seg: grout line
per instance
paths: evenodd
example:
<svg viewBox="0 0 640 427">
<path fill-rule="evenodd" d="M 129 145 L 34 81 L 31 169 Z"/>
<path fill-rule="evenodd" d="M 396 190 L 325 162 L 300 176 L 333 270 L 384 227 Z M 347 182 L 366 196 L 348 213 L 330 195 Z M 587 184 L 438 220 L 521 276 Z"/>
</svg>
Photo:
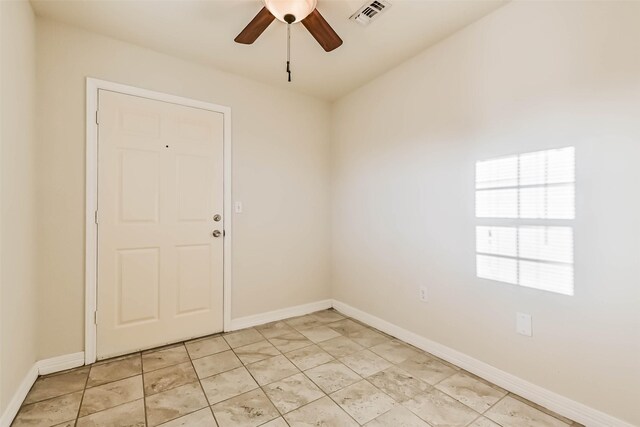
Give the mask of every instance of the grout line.
<svg viewBox="0 0 640 427">
<path fill-rule="evenodd" d="M 78 418 L 84 418 L 88 417 L 111 410 L 136 402 L 143 400 L 143 398 L 138 398 L 133 400 L 121 403 L 117 405 L 110 407 L 105 408 L 91 413 Z M 58 426 L 58 424 L 56 424 L 54 427 Z"/>
<path fill-rule="evenodd" d="M 345 413 L 352 419 L 353 419 L 356 424 L 361 425 L 343 406 L 334 399 L 331 395 L 345 389 L 346 388 L 350 386 L 347 386 L 328 395 L 329 399 L 330 399 Z M 379 416 L 384 415 L 382 414 L 379 415 L 375 417 L 374 418 L 374 419 L 378 417 Z M 394 403 L 398 403 L 393 398 Z M 358 382 L 351 384 L 352 385 L 357 383 Z M 372 420 L 371 420 L 367 422 L 374 421 Z M 387 412 L 389 411 L 385 411 L 385 413 Z"/>
<path fill-rule="evenodd" d="M 92 389 L 106 385 L 119 381 L 132 378 L 143 374 L 142 370 L 140 373 L 135 374 L 109 381 L 95 385 L 91 386 L 86 385 L 88 386 L 84 387 L 89 390 Z"/>
<path fill-rule="evenodd" d="M 146 403 L 147 395 L 145 387 L 145 375 L 142 357 L 142 353 L 139 354 L 140 360 L 141 373 L 142 381 L 143 403 L 144 418 L 145 426 L 148 426 L 148 420 L 147 407 Z"/>
<path fill-rule="evenodd" d="M 216 424 L 219 425 L 215 416 L 213 409 L 203 385 L 202 384 L 202 380 L 199 376 L 193 363 L 193 358 L 192 360 L 191 356 L 187 350 L 188 357 L 194 372 L 203 394 L 207 403 L 207 407 L 208 407 Z M 182 416 L 185 416 L 190 414 L 186 414 Z M 218 353 L 213 353 L 216 354 L 220 354 Z M 185 344 L 185 348 L 186 350 L 186 346 Z M 201 410 L 200 408 L 198 411 Z M 234 354 L 235 356 L 235 351 Z"/>
<path fill-rule="evenodd" d="M 91 370 L 93 366 L 90 366 L 88 372 L 87 371 L 87 376 L 85 380 L 85 384 L 83 389 L 82 391 L 82 395 L 78 408 L 77 414 L 75 418 L 74 425 L 74 426 L 77 424 L 80 417 L 80 413 L 84 399 L 85 394 L 87 389 L 87 385 L 90 377 Z"/>
<path fill-rule="evenodd" d="M 149 397 L 156 396 L 156 395 L 182 387 L 194 384 L 198 382 L 202 390 L 208 405 L 209 402 L 207 397 L 201 384 L 199 378 L 195 381 L 190 382 L 178 386 L 169 388 L 160 392 L 148 395 Z M 178 417 L 163 421 L 160 425 L 176 420 L 202 410 L 206 407 L 202 407 L 187 413 L 182 414 Z M 168 367 L 174 367 L 180 364 L 188 363 L 192 360 L 186 362 L 182 362 L 178 364 L 167 366 Z M 146 408 L 146 404 L 145 405 L 145 420 L 148 426 Z M 191 362 L 191 365 L 195 373 L 195 368 Z M 145 403 L 147 397 L 145 392 Z M 154 370 L 153 373 L 158 370 Z M 197 379 L 197 372 L 196 377 Z M 206 406 L 209 407 L 209 405 Z"/>
</svg>

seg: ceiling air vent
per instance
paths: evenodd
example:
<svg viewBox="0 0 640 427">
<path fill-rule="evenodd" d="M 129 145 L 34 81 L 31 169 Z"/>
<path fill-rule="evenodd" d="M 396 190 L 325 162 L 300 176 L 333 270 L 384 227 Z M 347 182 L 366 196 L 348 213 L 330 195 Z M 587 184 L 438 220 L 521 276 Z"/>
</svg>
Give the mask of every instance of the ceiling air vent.
<svg viewBox="0 0 640 427">
<path fill-rule="evenodd" d="M 355 21 L 362 25 L 368 25 L 382 13 L 389 9 L 392 5 L 390 0 L 374 0 L 366 3 L 351 16 L 350 19 Z"/>
</svg>

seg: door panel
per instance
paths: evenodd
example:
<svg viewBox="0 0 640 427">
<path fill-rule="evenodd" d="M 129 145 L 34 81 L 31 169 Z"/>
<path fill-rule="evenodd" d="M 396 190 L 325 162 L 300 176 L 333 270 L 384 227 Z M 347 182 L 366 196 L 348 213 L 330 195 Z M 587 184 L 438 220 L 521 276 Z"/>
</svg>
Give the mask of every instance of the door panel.
<svg viewBox="0 0 640 427">
<path fill-rule="evenodd" d="M 192 156 L 182 155 L 177 158 L 177 171 L 178 217 L 178 221 L 206 221 L 209 215 L 211 203 L 211 194 L 207 187 L 202 185 L 203 182 L 211 181 L 211 177 L 209 172 L 210 162 L 210 158 L 203 156 Z"/>
<path fill-rule="evenodd" d="M 210 309 L 211 275 L 211 270 L 209 260 L 211 257 L 211 249 L 209 245 L 193 245 L 191 246 L 182 246 L 177 248 L 178 258 L 178 279 L 177 314 L 185 314 L 197 311 Z"/>
<path fill-rule="evenodd" d="M 216 238 L 211 235 L 214 229 L 224 230 L 224 220 L 215 223 L 212 216 L 223 213 L 223 114 L 107 91 L 99 90 L 98 160 L 98 272 L 97 355 L 100 359 L 221 331 L 223 319 L 223 237 Z"/>
<path fill-rule="evenodd" d="M 120 170 L 116 172 L 120 177 L 119 201 L 120 209 L 120 219 L 122 223 L 131 222 L 157 222 L 159 215 L 159 184 L 158 179 L 160 171 L 159 166 L 159 155 L 155 152 L 128 149 L 120 151 Z"/>
<path fill-rule="evenodd" d="M 142 321 L 158 320 L 159 309 L 158 305 L 159 283 L 159 267 L 160 263 L 159 248 L 141 248 L 137 249 L 118 250 L 118 259 L 117 284 L 118 288 L 116 304 L 118 308 L 116 326 L 122 326 Z"/>
</svg>

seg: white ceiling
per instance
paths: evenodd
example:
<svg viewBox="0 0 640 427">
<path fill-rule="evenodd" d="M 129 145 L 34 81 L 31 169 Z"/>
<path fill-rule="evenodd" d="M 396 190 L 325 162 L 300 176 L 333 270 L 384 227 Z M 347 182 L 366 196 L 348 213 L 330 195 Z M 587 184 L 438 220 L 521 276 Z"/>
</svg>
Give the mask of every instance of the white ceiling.
<svg viewBox="0 0 640 427">
<path fill-rule="evenodd" d="M 326 100 L 335 100 L 453 33 L 505 4 L 507 0 L 393 0 L 393 6 L 370 25 L 364 27 L 348 19 L 365 0 L 318 0 L 318 9 L 345 42 L 341 47 L 330 53 L 325 53 L 303 26 L 296 23 L 292 28 L 292 60 L 293 82 L 287 84 L 285 71 L 286 49 L 286 25 L 275 20 L 253 45 L 241 45 L 234 42 L 234 38 L 263 6 L 262 0 L 32 0 L 36 14 L 185 59 L 209 65 L 225 71 L 312 95 Z"/>
</svg>

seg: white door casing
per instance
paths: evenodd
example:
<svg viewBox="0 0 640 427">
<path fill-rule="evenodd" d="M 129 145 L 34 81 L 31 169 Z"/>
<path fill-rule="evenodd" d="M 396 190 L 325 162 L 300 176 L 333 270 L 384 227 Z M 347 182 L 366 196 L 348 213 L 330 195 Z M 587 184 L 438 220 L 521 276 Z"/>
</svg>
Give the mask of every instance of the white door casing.
<svg viewBox="0 0 640 427">
<path fill-rule="evenodd" d="M 229 141 L 225 128 L 229 122 L 228 111 L 188 106 L 131 95 L 111 90 L 100 90 L 96 87 L 99 106 L 97 169 L 97 235 L 96 280 L 97 336 L 91 336 L 91 324 L 87 329 L 86 362 L 113 356 L 221 331 L 226 325 L 230 298 L 225 268 L 227 243 L 223 235 L 217 238 L 212 235 L 212 230 L 228 231 L 228 206 L 224 206 L 229 196 L 226 165 L 230 163 L 225 151 Z M 87 281 L 87 319 L 91 308 L 91 282 Z M 92 256 L 87 235 L 87 260 Z M 215 213 L 221 216 L 220 221 L 214 221 Z M 88 279 L 91 268 L 87 263 Z M 94 353 L 90 346 L 93 337 Z"/>
</svg>

